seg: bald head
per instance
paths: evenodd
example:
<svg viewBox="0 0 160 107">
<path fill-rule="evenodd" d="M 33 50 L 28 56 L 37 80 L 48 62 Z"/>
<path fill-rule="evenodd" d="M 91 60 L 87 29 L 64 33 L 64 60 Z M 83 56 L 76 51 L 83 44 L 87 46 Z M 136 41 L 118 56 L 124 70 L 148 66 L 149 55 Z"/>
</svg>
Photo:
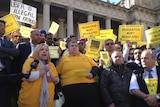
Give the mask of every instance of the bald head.
<svg viewBox="0 0 160 107">
<path fill-rule="evenodd" d="M 123 57 L 122 52 L 118 51 L 113 51 L 113 53 L 111 55 L 112 60 L 113 64 L 119 66 L 123 64 L 124 62 L 124 61 Z"/>
<path fill-rule="evenodd" d="M 141 63 L 143 67 L 143 68 L 148 69 L 152 69 L 155 65 L 156 57 L 154 56 L 156 56 L 154 52 L 152 50 L 148 49 L 146 50 L 144 50 L 141 54 Z"/>
</svg>

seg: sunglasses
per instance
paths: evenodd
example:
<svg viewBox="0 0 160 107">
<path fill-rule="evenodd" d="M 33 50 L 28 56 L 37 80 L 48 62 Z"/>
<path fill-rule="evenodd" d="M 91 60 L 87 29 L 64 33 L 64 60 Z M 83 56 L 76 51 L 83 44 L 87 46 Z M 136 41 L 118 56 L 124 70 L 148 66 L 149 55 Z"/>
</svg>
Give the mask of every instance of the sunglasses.
<svg viewBox="0 0 160 107">
<path fill-rule="evenodd" d="M 134 54 L 136 55 L 137 54 L 141 54 L 141 52 L 135 52 Z"/>
<path fill-rule="evenodd" d="M 110 45 L 114 45 L 114 43 L 106 43 L 105 45 L 109 46 Z"/>
</svg>

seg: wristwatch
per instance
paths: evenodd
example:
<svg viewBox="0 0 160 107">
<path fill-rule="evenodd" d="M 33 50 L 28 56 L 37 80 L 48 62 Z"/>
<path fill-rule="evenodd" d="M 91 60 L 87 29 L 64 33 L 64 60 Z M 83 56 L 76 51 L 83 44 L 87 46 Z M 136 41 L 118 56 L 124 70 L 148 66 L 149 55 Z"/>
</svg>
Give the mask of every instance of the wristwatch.
<svg viewBox="0 0 160 107">
<path fill-rule="evenodd" d="M 158 94 L 156 94 L 156 97 L 159 102 L 160 100 L 160 95 Z"/>
</svg>

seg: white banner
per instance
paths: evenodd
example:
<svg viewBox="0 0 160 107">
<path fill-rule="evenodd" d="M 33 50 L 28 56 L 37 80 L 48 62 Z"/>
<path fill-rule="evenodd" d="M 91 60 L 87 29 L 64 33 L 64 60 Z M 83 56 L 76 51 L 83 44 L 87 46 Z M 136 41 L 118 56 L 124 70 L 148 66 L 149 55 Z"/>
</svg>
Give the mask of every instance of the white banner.
<svg viewBox="0 0 160 107">
<path fill-rule="evenodd" d="M 26 23 L 31 24 L 35 24 L 36 22 L 36 20 L 37 8 L 33 7 L 29 5 L 23 4 L 23 3 L 11 0 L 10 3 L 10 13 L 14 14 L 15 17 L 17 21 Z"/>
</svg>

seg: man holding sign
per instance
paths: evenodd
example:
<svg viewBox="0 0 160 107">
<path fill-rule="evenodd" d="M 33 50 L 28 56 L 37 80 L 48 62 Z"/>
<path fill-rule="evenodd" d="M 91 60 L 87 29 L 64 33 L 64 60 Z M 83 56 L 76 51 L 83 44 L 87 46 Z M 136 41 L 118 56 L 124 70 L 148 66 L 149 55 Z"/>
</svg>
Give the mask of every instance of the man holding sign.
<svg viewBox="0 0 160 107">
<path fill-rule="evenodd" d="M 134 95 L 136 96 L 134 106 L 137 107 L 159 107 L 160 105 L 159 101 L 160 101 L 160 69 L 159 65 L 157 68 L 155 65 L 155 61 L 156 61 L 155 57 L 155 53 L 151 50 L 144 50 L 141 55 L 141 62 L 143 69 L 136 70 L 132 75 L 130 83 L 130 92 Z"/>
</svg>

